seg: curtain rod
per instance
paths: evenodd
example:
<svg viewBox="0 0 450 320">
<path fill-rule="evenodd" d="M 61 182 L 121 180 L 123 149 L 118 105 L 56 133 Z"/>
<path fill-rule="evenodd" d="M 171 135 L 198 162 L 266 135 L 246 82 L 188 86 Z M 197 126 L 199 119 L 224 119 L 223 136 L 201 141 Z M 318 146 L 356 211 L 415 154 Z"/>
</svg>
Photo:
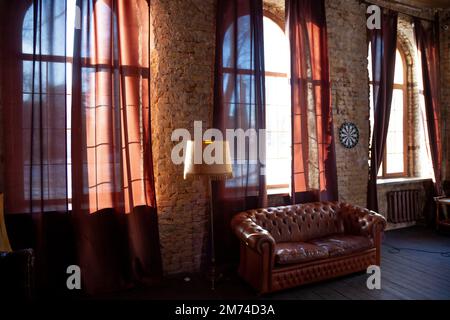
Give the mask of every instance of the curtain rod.
<svg viewBox="0 0 450 320">
<path fill-rule="evenodd" d="M 419 15 L 413 15 L 413 14 L 402 11 L 396 8 L 388 8 L 385 3 L 381 4 L 380 5 L 379 1 L 369 0 L 358 0 L 360 4 L 363 3 L 376 5 L 385 9 L 393 10 L 404 15 L 414 18 L 417 18 L 433 22 L 435 21 L 434 19 L 426 18 Z M 402 6 L 410 9 L 411 10 L 421 11 L 424 9 L 422 8 L 421 8 L 405 4 L 397 2 L 391 3 L 392 6 Z M 439 10 L 435 9 L 433 10 L 436 12 Z"/>
</svg>

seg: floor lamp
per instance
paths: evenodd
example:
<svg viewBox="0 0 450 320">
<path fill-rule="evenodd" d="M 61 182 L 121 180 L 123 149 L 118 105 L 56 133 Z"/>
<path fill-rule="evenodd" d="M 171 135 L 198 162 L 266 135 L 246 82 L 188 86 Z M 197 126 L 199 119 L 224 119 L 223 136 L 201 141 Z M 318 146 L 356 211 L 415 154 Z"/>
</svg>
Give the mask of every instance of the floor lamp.
<svg viewBox="0 0 450 320">
<path fill-rule="evenodd" d="M 184 165 L 184 180 L 191 176 L 203 176 L 207 177 L 210 197 L 210 230 L 211 234 L 210 238 L 211 244 L 211 260 L 210 271 L 211 289 L 215 290 L 216 272 L 215 250 L 214 237 L 214 217 L 213 206 L 212 181 L 229 179 L 233 177 L 229 144 L 227 141 L 214 141 L 209 140 L 201 142 L 189 141 L 187 143 Z"/>
</svg>

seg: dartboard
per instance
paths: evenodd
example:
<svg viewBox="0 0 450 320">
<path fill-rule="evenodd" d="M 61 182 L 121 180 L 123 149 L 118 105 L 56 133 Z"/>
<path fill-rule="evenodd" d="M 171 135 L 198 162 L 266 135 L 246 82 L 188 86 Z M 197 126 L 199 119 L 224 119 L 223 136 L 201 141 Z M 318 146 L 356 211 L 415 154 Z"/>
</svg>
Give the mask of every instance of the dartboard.
<svg viewBox="0 0 450 320">
<path fill-rule="evenodd" d="M 354 148 L 357 144 L 359 140 L 359 131 L 355 124 L 350 122 L 346 122 L 341 125 L 341 126 L 339 130 L 339 138 L 342 145 L 346 148 Z"/>
</svg>

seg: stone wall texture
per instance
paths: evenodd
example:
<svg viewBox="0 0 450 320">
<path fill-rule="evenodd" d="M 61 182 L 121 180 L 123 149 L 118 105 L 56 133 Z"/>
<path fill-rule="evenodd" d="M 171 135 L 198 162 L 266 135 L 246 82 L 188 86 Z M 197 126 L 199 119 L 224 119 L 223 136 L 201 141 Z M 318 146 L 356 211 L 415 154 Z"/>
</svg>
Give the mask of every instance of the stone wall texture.
<svg viewBox="0 0 450 320">
<path fill-rule="evenodd" d="M 444 167 L 445 165 L 444 177 L 446 180 L 450 180 L 450 104 L 450 9 L 441 14 L 441 80 L 442 109 L 444 152 Z"/>
<path fill-rule="evenodd" d="M 152 112 L 153 146 L 157 200 L 159 213 L 160 231 L 164 271 L 169 274 L 184 272 L 191 272 L 199 270 L 205 251 L 207 236 L 208 208 L 209 198 L 205 181 L 192 179 L 183 180 L 183 165 L 174 165 L 171 160 L 171 151 L 176 142 L 171 142 L 171 133 L 178 128 L 186 128 L 192 132 L 194 121 L 202 121 L 204 129 L 209 127 L 212 109 L 215 36 L 215 0 L 154 0 L 151 4 L 153 34 L 152 53 Z"/>
<path fill-rule="evenodd" d="M 365 6 L 356 1 L 346 0 L 326 0 L 326 14 L 328 33 L 328 38 L 333 116 L 335 130 L 338 183 L 339 194 L 340 200 L 363 206 L 366 204 L 366 196 L 368 172 L 369 118 L 369 89 L 368 85 L 366 27 Z M 346 121 L 353 122 L 359 128 L 360 136 L 358 145 L 352 149 L 346 149 L 339 143 L 338 136 L 339 127 Z"/>
</svg>

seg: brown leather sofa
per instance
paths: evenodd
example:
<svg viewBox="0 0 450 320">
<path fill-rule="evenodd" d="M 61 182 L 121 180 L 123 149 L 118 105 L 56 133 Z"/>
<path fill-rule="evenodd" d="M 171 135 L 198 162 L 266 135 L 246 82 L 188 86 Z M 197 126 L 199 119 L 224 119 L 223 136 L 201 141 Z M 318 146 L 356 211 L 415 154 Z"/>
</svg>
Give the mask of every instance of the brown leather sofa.
<svg viewBox="0 0 450 320">
<path fill-rule="evenodd" d="M 383 216 L 363 208 L 340 202 L 319 202 L 296 205 L 251 210 L 237 214 L 232 221 L 232 227 L 240 242 L 240 263 L 238 271 L 241 277 L 262 294 L 365 270 L 370 265 L 380 265 L 381 235 L 386 225 L 386 221 Z"/>
</svg>

